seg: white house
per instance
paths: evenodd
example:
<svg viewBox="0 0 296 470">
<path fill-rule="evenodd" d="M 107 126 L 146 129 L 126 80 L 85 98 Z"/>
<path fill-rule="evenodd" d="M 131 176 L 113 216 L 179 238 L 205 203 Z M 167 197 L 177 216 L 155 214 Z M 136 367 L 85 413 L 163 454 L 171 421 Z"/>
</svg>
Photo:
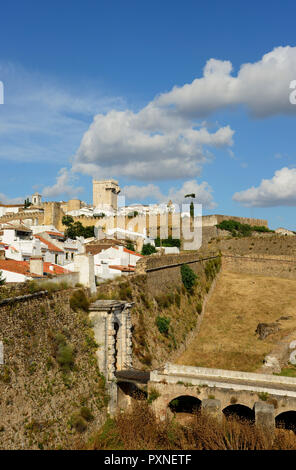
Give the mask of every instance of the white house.
<svg viewBox="0 0 296 470">
<path fill-rule="evenodd" d="M 139 254 L 124 247 L 119 245 L 104 249 L 103 248 L 101 252 L 94 255 L 95 274 L 97 278 L 106 279 L 112 279 L 119 276 L 129 274 L 134 272 L 137 261 L 143 257 Z"/>
</svg>

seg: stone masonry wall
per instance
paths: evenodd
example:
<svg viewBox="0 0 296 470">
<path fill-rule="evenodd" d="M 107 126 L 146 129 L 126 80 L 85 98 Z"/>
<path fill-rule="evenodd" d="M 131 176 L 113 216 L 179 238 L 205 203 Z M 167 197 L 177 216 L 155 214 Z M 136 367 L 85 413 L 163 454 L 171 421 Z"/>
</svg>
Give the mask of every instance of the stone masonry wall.
<svg viewBox="0 0 296 470">
<path fill-rule="evenodd" d="M 256 255 L 242 256 L 223 253 L 222 258 L 222 266 L 225 271 L 232 272 L 263 275 L 267 276 L 287 278 L 292 279 L 296 279 L 296 258 L 289 256 L 278 256 L 274 255 L 270 256 L 264 255 Z"/>
<path fill-rule="evenodd" d="M 218 257 L 217 253 L 203 253 L 205 254 L 194 252 L 187 252 L 176 255 L 171 255 L 153 256 L 148 258 L 144 258 L 137 263 L 136 268 L 136 274 L 142 274 L 147 273 L 147 286 L 148 292 L 152 295 L 162 294 L 174 287 L 182 285 L 180 267 L 183 264 L 188 264 L 193 271 L 199 276 L 203 276 L 205 264 L 208 260 Z"/>
<path fill-rule="evenodd" d="M 105 418 L 105 385 L 98 369 L 95 353 L 97 348 L 87 313 L 79 309 L 75 311 L 70 308 L 69 300 L 75 291 L 71 289 L 24 299 L 0 306 L 0 341 L 3 345 L 4 364 L 0 366 L 0 449 L 62 449 L 71 448 L 80 436 L 77 425 L 82 423 L 81 429 L 85 438 L 98 428 Z M 68 344 L 68 359 L 74 358 L 68 369 L 64 367 L 61 344 Z M 82 406 L 87 407 L 93 417 L 92 421 L 87 422 L 79 415 Z"/>
</svg>

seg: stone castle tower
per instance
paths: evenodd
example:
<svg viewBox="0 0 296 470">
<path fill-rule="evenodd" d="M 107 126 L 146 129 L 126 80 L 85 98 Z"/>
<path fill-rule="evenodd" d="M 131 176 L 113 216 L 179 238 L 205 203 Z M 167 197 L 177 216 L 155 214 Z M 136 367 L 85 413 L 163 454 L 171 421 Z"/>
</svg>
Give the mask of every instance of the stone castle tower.
<svg viewBox="0 0 296 470">
<path fill-rule="evenodd" d="M 93 207 L 100 210 L 117 210 L 117 197 L 120 192 L 120 188 L 117 181 L 113 180 L 100 180 L 102 181 L 93 180 Z"/>
</svg>

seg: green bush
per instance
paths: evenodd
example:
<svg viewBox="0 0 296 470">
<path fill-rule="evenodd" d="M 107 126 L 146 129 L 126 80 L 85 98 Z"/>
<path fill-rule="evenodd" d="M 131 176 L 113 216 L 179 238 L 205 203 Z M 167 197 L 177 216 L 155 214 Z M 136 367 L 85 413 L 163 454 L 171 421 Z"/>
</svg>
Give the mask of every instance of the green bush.
<svg viewBox="0 0 296 470">
<path fill-rule="evenodd" d="M 88 422 L 93 421 L 94 417 L 89 408 L 85 406 L 82 406 L 80 410 L 80 416 L 85 420 Z"/>
<path fill-rule="evenodd" d="M 176 247 L 180 248 L 181 244 L 181 243 L 180 239 L 174 239 L 170 236 L 166 239 L 160 239 L 158 236 L 155 241 L 155 246 L 158 247 L 162 246 L 163 247 Z"/>
<path fill-rule="evenodd" d="M 170 322 L 171 321 L 169 318 L 165 317 L 157 316 L 156 321 L 156 325 L 160 333 L 165 335 L 166 336 L 168 335 Z"/>
<path fill-rule="evenodd" d="M 89 304 L 89 302 L 83 290 L 78 290 L 74 292 L 70 299 L 70 306 L 72 310 L 76 311 L 79 309 L 81 309 L 87 312 L 88 312 Z"/>
<path fill-rule="evenodd" d="M 144 244 L 142 248 L 141 254 L 145 256 L 152 255 L 150 254 L 156 253 L 156 251 L 155 246 L 154 246 L 149 243 L 148 244 Z"/>
<path fill-rule="evenodd" d="M 57 361 L 60 366 L 64 371 L 68 371 L 73 368 L 74 364 L 74 349 L 72 345 L 68 344 L 60 344 L 58 348 L 57 357 Z"/>
<path fill-rule="evenodd" d="M 182 281 L 184 286 L 188 292 L 192 293 L 193 289 L 194 286 L 196 282 L 197 276 L 191 268 L 186 264 L 185 264 L 181 266 L 181 275 Z"/>
<path fill-rule="evenodd" d="M 264 226 L 252 226 L 248 224 L 243 224 L 239 222 L 232 219 L 228 220 L 224 220 L 219 224 L 217 224 L 217 228 L 231 232 L 232 236 L 238 237 L 241 236 L 243 237 L 251 235 L 252 231 L 261 232 L 275 232 Z"/>
<path fill-rule="evenodd" d="M 262 392 L 258 393 L 258 395 L 259 399 L 263 401 L 267 401 L 267 400 L 269 397 L 269 393 L 267 392 Z"/>
<path fill-rule="evenodd" d="M 160 396 L 160 394 L 156 389 L 152 388 L 150 391 L 148 398 L 148 403 L 150 404 Z"/>
</svg>

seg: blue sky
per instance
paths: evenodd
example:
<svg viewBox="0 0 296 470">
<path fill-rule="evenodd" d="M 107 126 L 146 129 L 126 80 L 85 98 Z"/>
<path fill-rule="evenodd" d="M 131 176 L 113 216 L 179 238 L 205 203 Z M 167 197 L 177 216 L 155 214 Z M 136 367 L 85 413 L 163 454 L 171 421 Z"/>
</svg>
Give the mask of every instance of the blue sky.
<svg viewBox="0 0 296 470">
<path fill-rule="evenodd" d="M 289 81 L 296 79 L 295 6 L 293 1 L 274 2 L 270 1 L 152 1 L 33 1 L 8 1 L 1 6 L 0 53 L 0 79 L 4 84 L 5 103 L 0 106 L 0 149 L 1 171 L 0 199 L 4 202 L 21 199 L 38 190 L 50 200 L 65 200 L 76 196 L 91 203 L 91 178 L 117 178 L 129 202 L 163 202 L 171 198 L 181 203 L 183 195 L 192 189 L 203 204 L 205 213 L 220 213 L 267 218 L 271 227 L 282 226 L 296 230 L 294 219 L 296 200 L 296 152 L 294 143 L 296 107 L 289 102 Z"/>
</svg>

